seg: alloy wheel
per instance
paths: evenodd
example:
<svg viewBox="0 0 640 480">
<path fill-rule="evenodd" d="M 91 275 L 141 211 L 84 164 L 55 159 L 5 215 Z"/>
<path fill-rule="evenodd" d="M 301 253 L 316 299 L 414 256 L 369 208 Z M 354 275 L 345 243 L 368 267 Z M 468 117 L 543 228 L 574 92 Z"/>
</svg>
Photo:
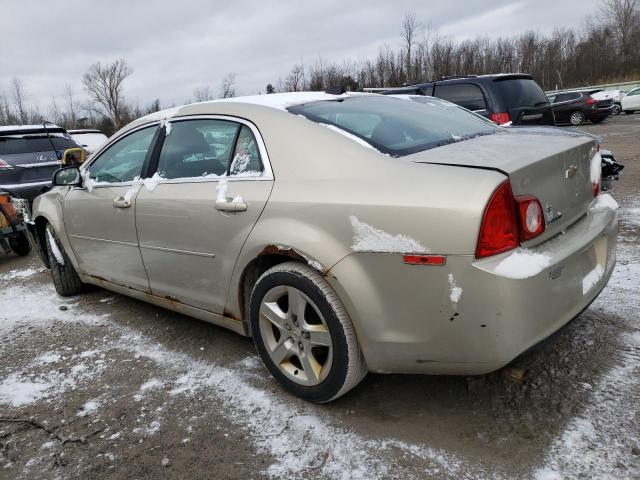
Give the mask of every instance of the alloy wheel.
<svg viewBox="0 0 640 480">
<path fill-rule="evenodd" d="M 327 376 L 331 369 L 333 350 L 332 340 L 326 321 L 313 301 L 301 291 L 292 286 L 278 286 L 269 290 L 265 295 L 260 305 L 259 316 L 260 333 L 268 354 L 273 362 L 283 374 L 296 383 L 306 386 L 319 385 Z"/>
</svg>

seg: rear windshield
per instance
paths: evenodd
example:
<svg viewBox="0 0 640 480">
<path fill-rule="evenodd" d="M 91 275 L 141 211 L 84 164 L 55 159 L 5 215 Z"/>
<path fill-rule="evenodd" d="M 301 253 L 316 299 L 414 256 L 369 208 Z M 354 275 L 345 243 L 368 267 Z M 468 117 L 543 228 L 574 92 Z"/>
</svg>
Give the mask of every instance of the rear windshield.
<svg viewBox="0 0 640 480">
<path fill-rule="evenodd" d="M 51 142 L 52 140 L 56 150 L 64 150 L 68 148 L 77 148 L 78 146 L 73 140 L 65 137 L 57 136 L 52 136 L 50 140 L 46 135 L 28 136 L 22 137 L 18 135 L 12 136 L 0 136 L 0 155 L 22 154 L 29 153 L 49 151 L 53 150 Z"/>
<path fill-rule="evenodd" d="M 494 82 L 497 89 L 500 93 L 506 109 L 518 107 L 535 107 L 545 105 L 549 103 L 548 99 L 539 85 L 533 79 L 507 79 L 503 80 L 498 80 Z"/>
<path fill-rule="evenodd" d="M 403 99 L 386 96 L 360 96 L 343 99 L 316 102 L 287 108 L 290 112 L 301 115 L 315 122 L 333 125 L 364 140 L 380 151 L 396 157 L 410 154 L 482 135 L 492 134 L 498 131 L 497 126 L 468 111 L 448 102 L 430 97 L 421 97 L 421 102 L 412 101 L 409 97 Z"/>
</svg>

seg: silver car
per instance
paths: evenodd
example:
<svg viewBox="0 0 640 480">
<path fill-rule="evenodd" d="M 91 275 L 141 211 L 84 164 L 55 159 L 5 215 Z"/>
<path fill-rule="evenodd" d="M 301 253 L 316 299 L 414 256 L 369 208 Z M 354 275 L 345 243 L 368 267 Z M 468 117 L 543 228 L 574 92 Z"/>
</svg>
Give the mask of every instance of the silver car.
<svg viewBox="0 0 640 480">
<path fill-rule="evenodd" d="M 53 189 L 37 198 L 28 227 L 60 295 L 77 295 L 85 284 L 93 284 L 252 336 L 266 367 L 290 392 L 313 402 L 328 402 L 351 390 L 369 371 L 382 373 L 479 374 L 497 370 L 580 314 L 604 288 L 614 268 L 617 230 L 617 204 L 609 195 L 599 194 L 600 159 L 594 140 L 577 134 L 499 127 L 453 104 L 435 99 L 422 103 L 372 94 L 295 93 L 256 96 L 188 105 L 143 117 L 117 132 L 80 170 L 72 167 L 56 172 Z"/>
</svg>

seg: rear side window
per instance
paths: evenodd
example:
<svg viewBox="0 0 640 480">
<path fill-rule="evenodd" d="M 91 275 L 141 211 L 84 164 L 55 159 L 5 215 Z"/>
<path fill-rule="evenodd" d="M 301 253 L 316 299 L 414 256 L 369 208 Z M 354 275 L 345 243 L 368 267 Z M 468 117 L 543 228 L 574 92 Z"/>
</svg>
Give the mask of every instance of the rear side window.
<svg viewBox="0 0 640 480">
<path fill-rule="evenodd" d="M 6 155 L 53 151 L 55 145 L 55 150 L 62 151 L 69 148 L 77 148 L 78 146 L 74 141 L 68 138 L 60 136 L 52 136 L 50 140 L 46 135 L 40 136 L 23 136 L 15 135 L 13 136 L 0 136 L 0 155 Z"/>
<path fill-rule="evenodd" d="M 298 114 L 318 123 L 332 125 L 360 138 L 382 152 L 397 157 L 407 155 L 439 146 L 497 132 L 498 126 L 454 104 L 431 97 L 419 97 L 421 101 L 414 101 L 386 96 L 371 96 L 365 95 L 339 100 L 314 102 L 287 108 L 291 113 Z"/>
<path fill-rule="evenodd" d="M 169 179 L 221 176 L 228 172 L 235 175 L 244 174 L 259 174 L 262 169 L 258 147 L 254 136 L 250 128 L 236 122 L 221 120 L 204 119 L 200 120 L 177 121 L 172 123 L 171 133 L 165 137 L 159 158 L 157 170 L 161 177 Z"/>
<path fill-rule="evenodd" d="M 536 107 L 548 104 L 549 102 L 541 87 L 532 79 L 522 78 L 497 80 L 493 82 L 496 90 L 498 91 L 506 109 L 521 107 Z M 560 94 L 559 93 L 554 102 L 566 101 L 560 99 Z"/>
<path fill-rule="evenodd" d="M 456 104 L 473 111 L 484 110 L 486 109 L 486 103 L 482 92 L 480 88 L 473 84 L 468 84 L 458 83 L 460 84 L 436 85 L 434 96 L 438 97 Z"/>
<path fill-rule="evenodd" d="M 627 96 L 633 96 L 640 95 L 640 88 L 633 90 L 628 93 Z"/>
<path fill-rule="evenodd" d="M 156 127 L 149 127 L 134 132 L 126 136 L 109 147 L 88 167 L 89 176 L 93 179 L 99 182 L 115 183 L 133 181 L 136 177 L 140 176 L 145 159 L 155 133 L 157 129 Z"/>
</svg>

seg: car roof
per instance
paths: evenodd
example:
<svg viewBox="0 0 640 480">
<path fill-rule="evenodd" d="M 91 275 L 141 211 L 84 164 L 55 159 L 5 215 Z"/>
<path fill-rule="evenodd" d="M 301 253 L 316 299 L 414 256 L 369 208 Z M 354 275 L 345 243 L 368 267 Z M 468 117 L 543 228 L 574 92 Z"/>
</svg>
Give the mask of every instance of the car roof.
<svg viewBox="0 0 640 480">
<path fill-rule="evenodd" d="M 354 92 L 350 92 L 339 95 L 330 94 L 316 91 L 317 92 L 292 92 L 269 94 L 243 96 L 193 103 L 158 111 L 144 116 L 139 119 L 149 121 L 160 120 L 172 117 L 180 114 L 184 109 L 198 105 L 213 105 L 223 103 L 240 103 L 256 105 L 273 108 L 279 110 L 285 110 L 290 107 L 318 101 L 334 100 L 356 96 L 371 95 L 378 95 L 372 93 Z"/>
<path fill-rule="evenodd" d="M 31 133 L 54 133 L 67 132 L 64 128 L 52 124 L 48 124 L 46 128 L 41 124 L 37 125 L 16 125 L 0 126 L 0 135 L 24 134 Z"/>
</svg>

